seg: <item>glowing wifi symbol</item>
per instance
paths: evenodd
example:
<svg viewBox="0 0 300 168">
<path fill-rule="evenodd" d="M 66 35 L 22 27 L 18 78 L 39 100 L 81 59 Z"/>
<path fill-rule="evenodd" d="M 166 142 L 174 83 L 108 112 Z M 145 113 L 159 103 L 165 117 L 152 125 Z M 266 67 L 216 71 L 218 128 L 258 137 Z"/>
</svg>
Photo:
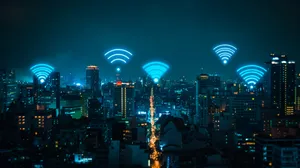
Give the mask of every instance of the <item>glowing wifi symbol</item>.
<svg viewBox="0 0 300 168">
<path fill-rule="evenodd" d="M 232 45 L 228 44 L 222 44 L 220 45 L 219 45 L 213 48 L 213 50 L 216 54 L 221 60 L 224 63 L 222 64 L 227 64 L 233 55 L 234 55 L 237 50 L 237 48 Z"/>
<path fill-rule="evenodd" d="M 157 83 L 160 79 L 167 71 L 169 69 L 169 65 L 166 64 L 162 62 L 156 61 L 152 62 L 150 62 L 144 65 L 143 68 L 146 73 L 150 76 L 155 83 Z"/>
<path fill-rule="evenodd" d="M 41 83 L 45 82 L 45 81 L 50 74 L 54 71 L 54 68 L 51 66 L 47 64 L 37 64 L 33 66 L 30 69 L 32 73 L 36 76 Z"/>
<path fill-rule="evenodd" d="M 130 60 L 133 55 L 132 53 L 124 49 L 113 49 L 109 51 L 104 54 L 104 55 L 109 62 L 112 63 L 117 63 L 117 62 L 121 63 L 125 63 L 125 64 Z"/>
<path fill-rule="evenodd" d="M 266 69 L 260 66 L 256 65 L 247 65 L 238 69 L 237 72 L 241 77 L 247 84 L 252 89 L 257 84 L 267 71 Z"/>
</svg>

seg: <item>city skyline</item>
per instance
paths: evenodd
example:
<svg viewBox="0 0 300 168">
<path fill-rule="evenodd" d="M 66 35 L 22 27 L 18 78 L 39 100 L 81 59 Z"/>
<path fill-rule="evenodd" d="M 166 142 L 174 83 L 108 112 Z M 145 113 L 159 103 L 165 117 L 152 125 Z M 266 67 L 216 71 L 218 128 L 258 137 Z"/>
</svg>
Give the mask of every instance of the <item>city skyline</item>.
<svg viewBox="0 0 300 168">
<path fill-rule="evenodd" d="M 280 167 L 300 168 L 300 71 L 298 49 L 300 34 L 300 4 L 297 0 L 285 1 L 198 0 L 148 1 L 139 0 L 89 1 L 75 0 L 26 2 L 19 0 L 9 0 L 0 5 L 0 18 L 3 25 L 0 29 L 2 43 L 0 53 L 0 146 L 2 167 L 92 167 L 115 168 L 125 167 L 160 168 L 189 167 L 275 168 Z"/>
</svg>

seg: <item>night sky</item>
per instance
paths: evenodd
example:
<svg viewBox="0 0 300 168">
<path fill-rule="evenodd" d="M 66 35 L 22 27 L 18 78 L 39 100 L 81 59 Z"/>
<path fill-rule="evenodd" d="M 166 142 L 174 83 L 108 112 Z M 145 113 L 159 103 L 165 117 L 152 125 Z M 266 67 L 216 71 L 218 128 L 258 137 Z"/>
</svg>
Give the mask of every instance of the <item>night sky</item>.
<svg viewBox="0 0 300 168">
<path fill-rule="evenodd" d="M 148 61 L 155 60 L 161 60 L 167 62 L 172 67 L 166 76 L 175 79 L 182 75 L 186 76 L 191 79 L 201 72 L 212 73 L 217 72 L 226 77 L 235 77 L 235 71 L 239 66 L 250 63 L 254 63 L 266 66 L 262 64 L 269 59 L 268 54 L 272 52 L 289 54 L 290 59 L 300 62 L 300 56 L 298 51 L 300 40 L 300 5 L 299 0 L 252 0 L 248 1 L 240 0 L 110 0 L 103 1 L 99 0 L 73 0 L 47 1 L 37 1 L 33 0 L 26 4 L 22 0 L 18 1 L 10 0 L 6 3 L 2 3 L 0 10 L 2 24 L 1 29 L 1 58 L 0 67 L 17 69 L 20 75 L 29 75 L 29 66 L 38 63 L 48 63 L 52 65 L 63 74 L 70 72 L 77 73 L 79 77 L 83 77 L 86 65 L 93 64 L 99 65 L 101 78 L 115 75 L 114 66 L 108 63 L 103 56 L 104 51 L 117 47 L 129 49 L 134 55 L 130 63 L 123 67 L 123 76 L 127 78 L 134 78 L 143 74 L 141 66 Z M 220 60 L 212 51 L 213 46 L 224 42 L 233 44 L 239 49 L 228 65 L 223 66 Z"/>
</svg>

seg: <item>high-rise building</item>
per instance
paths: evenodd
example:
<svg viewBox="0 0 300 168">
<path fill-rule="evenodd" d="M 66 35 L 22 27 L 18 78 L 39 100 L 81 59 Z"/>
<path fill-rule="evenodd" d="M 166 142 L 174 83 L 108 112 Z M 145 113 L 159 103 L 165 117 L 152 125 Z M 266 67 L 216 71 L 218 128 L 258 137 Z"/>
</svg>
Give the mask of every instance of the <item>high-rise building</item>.
<svg viewBox="0 0 300 168">
<path fill-rule="evenodd" d="M 49 77 L 49 80 L 51 88 L 52 96 L 54 100 L 56 112 L 57 115 L 60 114 L 60 102 L 61 98 L 60 91 L 60 78 L 61 80 L 60 73 L 58 72 L 52 72 Z"/>
<path fill-rule="evenodd" d="M 280 109 L 280 114 L 277 115 L 293 115 L 295 110 L 295 89 L 296 85 L 295 84 L 296 80 L 295 63 L 294 61 L 290 61 L 286 55 L 279 55 L 271 54 L 271 62 L 267 62 L 270 64 L 270 71 L 271 99 L 271 105 L 276 108 Z"/>
<path fill-rule="evenodd" d="M 70 85 L 74 83 L 75 81 L 75 75 L 71 73 L 68 73 L 68 74 L 64 76 L 65 83 L 68 85 Z"/>
<path fill-rule="evenodd" d="M 6 99 L 5 101 L 6 107 L 10 106 L 10 104 L 14 101 L 18 99 L 20 92 L 20 85 L 19 85 L 16 83 L 8 83 L 10 84 L 5 84 L 5 95 Z M 8 110 L 7 108 L 6 110 Z"/>
<path fill-rule="evenodd" d="M 34 75 L 33 78 L 33 90 L 34 94 L 33 92 L 34 98 L 34 105 L 37 109 L 38 108 L 38 104 L 39 98 L 41 94 L 42 90 L 42 86 L 40 85 L 42 85 L 39 81 L 37 77 Z"/>
<path fill-rule="evenodd" d="M 92 119 L 92 118 L 96 118 L 100 117 L 103 118 L 105 117 L 105 113 L 104 115 L 103 112 L 101 101 L 100 103 L 99 99 L 95 99 L 96 98 L 92 99 L 88 99 L 88 117 Z"/>
<path fill-rule="evenodd" d="M 29 106 L 34 105 L 34 90 L 33 85 L 21 85 L 20 92 L 20 96 L 21 100 L 25 107 Z"/>
<path fill-rule="evenodd" d="M 113 117 L 114 113 L 113 115 L 114 99 L 114 94 L 113 96 L 115 86 L 114 85 L 113 83 L 109 82 L 103 85 L 102 86 L 103 102 L 103 107 L 106 111 L 107 109 L 107 116 L 108 118 Z"/>
<path fill-rule="evenodd" d="M 100 85 L 99 68 L 97 66 L 91 65 L 86 68 L 86 88 L 90 90 L 91 90 L 93 96 L 96 97 L 99 95 L 100 91 Z"/>
<path fill-rule="evenodd" d="M 13 70 L 1 69 L 0 72 L 0 112 L 8 111 L 7 110 L 7 108 L 13 100 L 17 98 L 18 96 L 19 91 L 18 90 L 18 85 L 16 84 L 16 80 L 15 71 Z"/>
<path fill-rule="evenodd" d="M 116 113 L 121 113 L 122 117 L 126 118 L 126 117 L 135 115 L 134 100 L 135 96 L 134 85 L 133 85 L 129 83 L 123 83 L 120 81 L 118 81 L 115 86 L 114 95 L 114 108 Z"/>
<path fill-rule="evenodd" d="M 296 109 L 295 107 L 296 111 L 300 112 L 300 73 L 298 73 L 296 77 Z"/>
<path fill-rule="evenodd" d="M 0 69 L 0 83 L 15 83 L 16 81 L 16 75 L 14 70 Z"/>
<path fill-rule="evenodd" d="M 261 119 L 261 111 L 260 97 L 254 95 L 248 94 L 238 94 L 240 95 L 236 95 L 230 98 L 230 101 L 229 106 L 230 112 L 233 116 L 235 120 L 243 119 L 247 119 L 250 121 L 260 121 Z"/>
<path fill-rule="evenodd" d="M 221 87 L 221 79 L 219 75 L 217 74 L 202 74 L 197 77 L 199 92 L 199 93 L 209 95 L 218 95 L 218 92 Z"/>
<path fill-rule="evenodd" d="M 219 90 L 221 86 L 220 76 L 216 75 L 202 74 L 197 77 L 196 84 L 196 106 L 195 123 L 201 127 L 207 127 L 208 125 L 208 110 L 210 99 L 209 101 L 210 96 L 219 95 Z"/>
</svg>

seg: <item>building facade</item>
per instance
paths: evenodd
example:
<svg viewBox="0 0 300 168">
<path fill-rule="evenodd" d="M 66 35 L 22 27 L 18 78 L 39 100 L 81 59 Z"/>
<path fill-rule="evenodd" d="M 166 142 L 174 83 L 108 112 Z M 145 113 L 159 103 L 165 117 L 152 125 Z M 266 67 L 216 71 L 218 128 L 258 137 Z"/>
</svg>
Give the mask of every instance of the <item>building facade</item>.
<svg viewBox="0 0 300 168">
<path fill-rule="evenodd" d="M 276 108 L 280 109 L 280 114 L 277 115 L 293 115 L 295 110 L 295 89 L 296 85 L 295 84 L 296 80 L 295 63 L 294 61 L 290 61 L 286 55 L 279 55 L 271 54 L 271 62 L 269 62 L 270 66 L 270 71 L 271 97 L 271 105 Z"/>
</svg>

